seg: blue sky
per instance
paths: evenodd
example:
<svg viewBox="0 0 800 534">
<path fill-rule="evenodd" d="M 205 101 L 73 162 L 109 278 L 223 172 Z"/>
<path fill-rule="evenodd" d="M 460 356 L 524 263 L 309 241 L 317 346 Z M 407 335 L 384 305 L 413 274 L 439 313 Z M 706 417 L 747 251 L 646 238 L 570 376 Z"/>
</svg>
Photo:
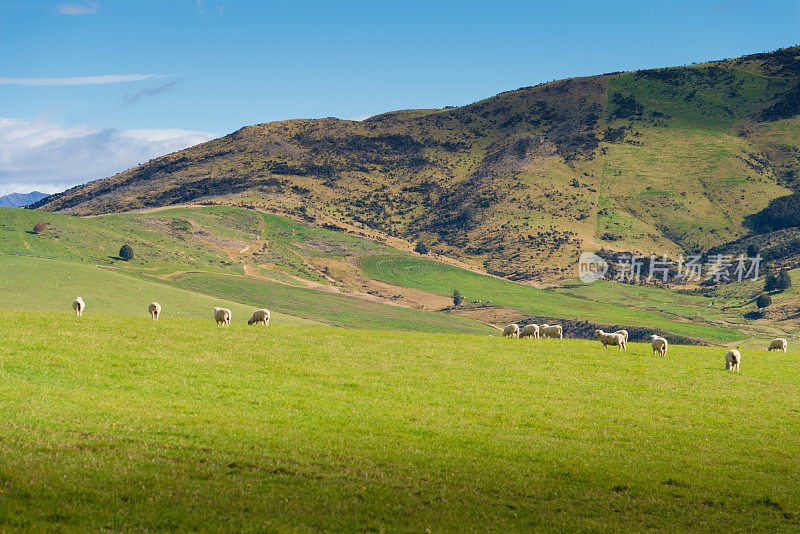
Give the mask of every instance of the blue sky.
<svg viewBox="0 0 800 534">
<path fill-rule="evenodd" d="M 117 172 L 156 156 L 257 123 L 294 118 L 336 117 L 356 119 L 389 110 L 466 104 L 504 91 L 549 80 L 621 70 L 678 65 L 775 49 L 800 43 L 800 2 L 792 1 L 553 2 L 469 1 L 346 2 L 211 0 L 69 0 L 0 0 L 0 194 L 37 188 L 52 191 Z"/>
</svg>

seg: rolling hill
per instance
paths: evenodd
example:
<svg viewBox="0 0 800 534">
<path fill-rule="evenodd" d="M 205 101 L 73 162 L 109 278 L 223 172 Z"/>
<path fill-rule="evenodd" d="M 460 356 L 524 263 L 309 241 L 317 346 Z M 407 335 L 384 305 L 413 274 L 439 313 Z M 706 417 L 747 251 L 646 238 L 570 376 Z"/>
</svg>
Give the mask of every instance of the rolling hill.
<svg viewBox="0 0 800 534">
<path fill-rule="evenodd" d="M 275 324 L 313 324 L 366 329 L 489 334 L 508 323 L 563 322 L 568 337 L 591 337 L 595 328 L 630 328 L 634 340 L 643 340 L 656 331 L 668 335 L 674 343 L 751 344 L 758 346 L 778 332 L 793 337 L 799 333 L 795 312 L 800 304 L 799 286 L 775 297 L 775 306 L 763 318 L 751 319 L 755 298 L 763 289 L 763 279 L 687 294 L 668 289 L 606 282 L 584 285 L 570 281 L 557 288 L 543 289 L 488 275 L 446 257 L 421 255 L 350 233 L 272 214 L 230 206 L 187 206 L 138 212 L 82 217 L 31 210 L 0 208 L 0 308 L 68 312 L 73 298 L 79 294 L 89 302 L 88 313 L 146 316 L 146 305 L 154 299 L 164 304 L 164 317 L 210 319 L 210 307 L 222 303 L 234 311 L 234 321 L 245 321 L 254 307 L 267 307 L 276 313 Z M 134 258 L 124 262 L 116 253 L 124 243 L 133 246 Z M 467 300 L 454 308 L 452 294 L 457 289 Z M 31 229 L 38 223 L 46 223 L 47 229 L 38 233 Z"/>
<path fill-rule="evenodd" d="M 600 75 L 558 81 L 511 91 L 463 107 L 389 112 L 360 122 L 334 119 L 294 120 L 248 126 L 226 136 L 155 160 L 115 176 L 68 190 L 36 205 L 41 210 L 87 215 L 194 202 L 240 205 L 299 216 L 320 224 L 346 224 L 429 245 L 433 250 L 460 259 L 489 272 L 514 279 L 544 281 L 567 277 L 580 249 L 601 249 L 677 254 L 683 251 L 700 251 L 748 236 L 754 227 L 770 231 L 770 203 L 800 190 L 800 48 L 794 48 L 689 66 Z"/>
</svg>

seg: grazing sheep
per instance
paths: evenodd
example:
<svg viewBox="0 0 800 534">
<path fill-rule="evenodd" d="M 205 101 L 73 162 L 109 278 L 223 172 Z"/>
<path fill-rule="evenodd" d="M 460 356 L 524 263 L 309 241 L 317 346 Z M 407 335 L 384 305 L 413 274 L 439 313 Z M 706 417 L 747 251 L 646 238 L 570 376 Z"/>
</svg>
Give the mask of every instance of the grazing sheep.
<svg viewBox="0 0 800 534">
<path fill-rule="evenodd" d="M 72 307 L 76 314 L 76 316 L 81 317 L 83 312 L 85 308 L 85 303 L 82 298 L 82 297 L 78 296 L 72 303 Z"/>
<path fill-rule="evenodd" d="M 259 309 L 255 310 L 252 316 L 248 321 L 248 325 L 252 325 L 257 323 L 265 326 L 269 326 L 270 314 L 269 310 L 265 309 Z"/>
<path fill-rule="evenodd" d="M 520 333 L 520 329 L 518 324 L 509 324 L 504 328 L 503 333 L 503 337 L 511 337 L 518 338 Z"/>
<path fill-rule="evenodd" d="M 214 315 L 218 328 L 220 325 L 229 327 L 232 315 L 230 310 L 225 308 L 214 307 Z"/>
<path fill-rule="evenodd" d="M 777 338 L 772 340 L 769 346 L 766 351 L 778 350 L 782 350 L 786 354 L 788 346 L 788 341 L 783 338 Z"/>
<path fill-rule="evenodd" d="M 625 338 L 622 334 L 616 333 L 607 333 L 600 329 L 595 331 L 595 337 L 597 337 L 606 349 L 608 345 L 614 346 L 618 346 L 619 350 L 627 350 L 627 347 Z"/>
<path fill-rule="evenodd" d="M 725 358 L 725 369 L 732 371 L 739 371 L 739 366 L 741 359 L 741 355 L 739 351 L 735 349 L 731 349 L 726 353 Z"/>
<path fill-rule="evenodd" d="M 521 331 L 519 337 L 524 338 L 529 337 L 533 339 L 539 339 L 539 326 L 535 324 L 529 324 L 524 327 Z"/>
<path fill-rule="evenodd" d="M 651 335 L 652 340 L 651 342 L 654 356 L 665 357 L 668 347 L 668 343 L 666 339 L 655 334 Z"/>
<path fill-rule="evenodd" d="M 158 321 L 162 309 L 160 304 L 156 302 L 149 303 L 148 309 L 153 321 Z"/>
<path fill-rule="evenodd" d="M 622 334 L 627 344 L 629 337 L 629 333 L 628 331 L 624 329 L 621 329 L 616 331 L 613 333 Z"/>
<path fill-rule="evenodd" d="M 543 339 L 551 338 L 556 339 L 563 339 L 563 329 L 561 325 L 549 325 L 545 324 L 540 326 L 540 337 Z"/>
</svg>

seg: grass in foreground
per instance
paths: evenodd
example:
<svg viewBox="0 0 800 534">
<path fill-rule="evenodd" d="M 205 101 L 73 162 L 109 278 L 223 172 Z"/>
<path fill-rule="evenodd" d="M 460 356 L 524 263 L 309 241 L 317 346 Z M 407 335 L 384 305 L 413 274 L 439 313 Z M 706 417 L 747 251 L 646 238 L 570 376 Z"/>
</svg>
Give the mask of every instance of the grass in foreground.
<svg viewBox="0 0 800 534">
<path fill-rule="evenodd" d="M 49 315 L 27 312 L 0 312 L 0 403 L 5 411 L 0 427 L 0 529 L 276 531 L 336 530 L 447 531 L 796 531 L 800 526 L 800 488 L 797 483 L 800 365 L 797 353 L 744 353 L 741 374 L 722 370 L 722 349 L 675 347 L 657 364 L 641 344 L 622 354 L 583 341 L 539 342 L 476 336 L 324 329 L 309 330 L 288 327 L 216 329 L 210 321 L 167 320 L 155 325 L 137 318 Z"/>
</svg>

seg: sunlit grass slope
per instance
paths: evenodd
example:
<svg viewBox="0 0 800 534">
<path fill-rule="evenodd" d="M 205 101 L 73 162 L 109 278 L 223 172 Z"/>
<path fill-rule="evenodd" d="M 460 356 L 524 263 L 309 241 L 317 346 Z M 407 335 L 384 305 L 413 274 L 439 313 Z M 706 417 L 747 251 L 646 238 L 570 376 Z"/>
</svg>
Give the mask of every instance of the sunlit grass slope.
<svg viewBox="0 0 800 534">
<path fill-rule="evenodd" d="M 632 344 L 627 354 L 603 349 L 595 341 L 522 341 L 495 337 L 282 327 L 217 329 L 207 321 L 87 316 L 2 311 L 0 339 L 0 530 L 235 531 L 552 531 L 639 532 L 643 531 L 788 532 L 800 529 L 800 486 L 797 482 L 800 369 L 799 353 L 745 352 L 740 374 L 724 372 L 720 348 L 675 347 L 657 365 L 648 347 Z"/>
<path fill-rule="evenodd" d="M 149 317 L 147 309 L 150 302 L 157 301 L 162 305 L 162 318 L 174 317 L 213 320 L 213 306 L 221 306 L 231 309 L 234 321 L 247 321 L 255 306 L 235 302 L 223 297 L 217 297 L 177 288 L 153 281 L 138 279 L 95 266 L 64 261 L 0 254 L 0 307 L 8 309 L 71 312 L 71 304 L 76 296 L 82 296 L 86 304 L 85 315 L 106 314 L 131 315 Z M 271 319 L 275 324 L 296 325 L 320 325 L 315 321 L 275 312 Z"/>
<path fill-rule="evenodd" d="M 203 273 L 188 273 L 174 277 L 169 281 L 176 286 L 228 298 L 245 303 L 259 304 L 276 310 L 342 327 L 387 330 L 403 330 L 433 332 L 458 332 L 480 334 L 497 333 L 494 329 L 475 321 L 449 315 L 362 300 L 342 294 L 331 293 L 247 278 Z"/>
</svg>

